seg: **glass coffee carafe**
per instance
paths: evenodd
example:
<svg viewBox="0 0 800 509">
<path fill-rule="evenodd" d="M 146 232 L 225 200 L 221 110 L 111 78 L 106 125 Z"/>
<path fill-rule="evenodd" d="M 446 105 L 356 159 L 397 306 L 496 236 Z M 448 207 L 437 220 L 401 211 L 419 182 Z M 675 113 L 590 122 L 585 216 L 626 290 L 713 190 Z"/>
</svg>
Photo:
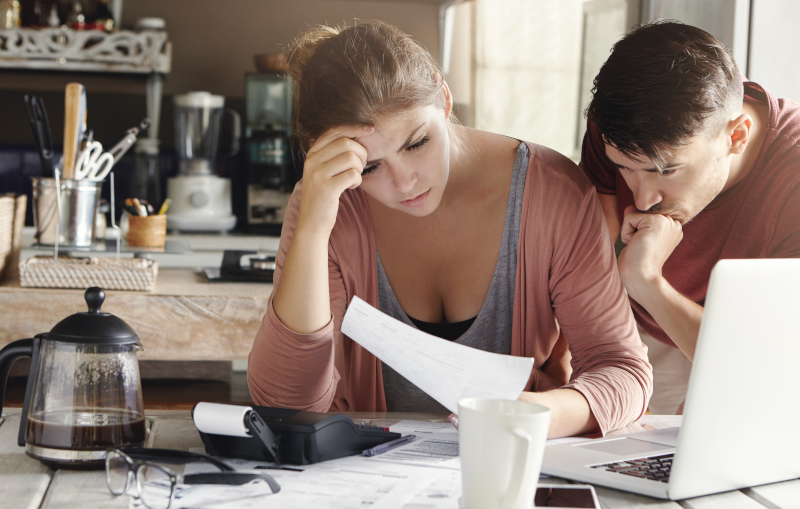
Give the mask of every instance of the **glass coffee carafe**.
<svg viewBox="0 0 800 509">
<path fill-rule="evenodd" d="M 114 315 L 100 312 L 105 295 L 101 288 L 94 287 L 86 291 L 85 298 L 89 308 L 88 312 L 77 313 L 61 321 L 49 333 L 11 343 L 0 352 L 0 380 L 4 382 L 12 362 L 22 356 L 31 356 L 31 366 L 23 411 L 27 418 L 20 426 L 20 444 L 25 446 L 27 454 L 53 466 L 102 467 L 106 449 L 110 447 L 138 446 L 144 443 L 146 434 L 139 368 L 136 353 L 141 347 L 135 332 L 123 321 Z"/>
</svg>

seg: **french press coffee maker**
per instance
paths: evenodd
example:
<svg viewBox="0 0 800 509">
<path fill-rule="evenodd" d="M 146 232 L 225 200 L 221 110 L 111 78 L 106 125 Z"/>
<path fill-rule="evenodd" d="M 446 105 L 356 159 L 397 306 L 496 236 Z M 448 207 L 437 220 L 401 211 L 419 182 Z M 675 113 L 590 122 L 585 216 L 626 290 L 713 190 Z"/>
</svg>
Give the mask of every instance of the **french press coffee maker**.
<svg viewBox="0 0 800 509">
<path fill-rule="evenodd" d="M 123 320 L 111 314 L 99 311 L 106 295 L 100 287 L 91 287 L 84 293 L 89 312 L 79 312 L 61 321 L 48 333 L 10 343 L 0 351 L 0 405 L 1 412 L 7 376 L 12 364 L 21 357 L 31 357 L 31 365 L 27 383 L 18 439 L 19 446 L 24 446 L 28 455 L 55 467 L 102 468 L 107 447 L 142 446 L 146 436 L 140 376 L 136 351 L 141 349 L 138 336 Z"/>
</svg>

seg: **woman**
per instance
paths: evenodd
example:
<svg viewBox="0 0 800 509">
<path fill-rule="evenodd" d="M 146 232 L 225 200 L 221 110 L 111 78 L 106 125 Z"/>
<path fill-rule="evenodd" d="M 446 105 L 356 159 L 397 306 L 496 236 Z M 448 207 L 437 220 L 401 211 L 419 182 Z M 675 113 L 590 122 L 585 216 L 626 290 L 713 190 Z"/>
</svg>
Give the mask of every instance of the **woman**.
<svg viewBox="0 0 800 509">
<path fill-rule="evenodd" d="M 443 407 L 339 331 L 351 297 L 357 296 L 395 318 L 432 334 L 483 350 L 534 358 L 535 368 L 523 399 L 552 408 L 550 437 L 605 432 L 633 421 L 644 412 L 652 388 L 651 371 L 618 275 L 603 216 L 593 189 L 575 164 L 550 149 L 494 134 L 463 128 L 453 121 L 451 92 L 428 52 L 398 29 L 377 21 L 339 30 L 324 27 L 306 32 L 288 54 L 288 72 L 294 80 L 295 131 L 307 155 L 302 179 L 292 195 L 284 221 L 271 300 L 250 355 L 248 378 L 252 396 L 258 404 L 318 411 L 445 411 Z"/>
</svg>

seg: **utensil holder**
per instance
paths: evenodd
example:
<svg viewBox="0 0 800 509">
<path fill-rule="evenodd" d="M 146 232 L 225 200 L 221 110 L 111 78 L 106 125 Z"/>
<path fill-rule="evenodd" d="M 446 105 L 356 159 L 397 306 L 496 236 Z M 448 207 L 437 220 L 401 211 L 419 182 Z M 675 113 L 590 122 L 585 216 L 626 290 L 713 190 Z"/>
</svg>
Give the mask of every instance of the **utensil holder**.
<svg viewBox="0 0 800 509">
<path fill-rule="evenodd" d="M 167 214 L 160 214 L 143 217 L 130 215 L 128 219 L 129 223 L 127 238 L 128 245 L 132 246 L 149 247 L 163 247 L 165 244 L 167 221 Z"/>
<path fill-rule="evenodd" d="M 62 211 L 57 211 L 56 184 L 55 178 L 31 177 L 33 188 L 33 201 L 34 223 L 36 229 L 35 238 L 39 245 L 56 245 L 56 232 L 59 232 L 59 244 L 63 247 L 90 247 L 94 242 L 95 222 L 103 181 L 62 179 L 60 185 L 61 189 Z M 60 228 L 56 227 L 60 216 Z"/>
</svg>

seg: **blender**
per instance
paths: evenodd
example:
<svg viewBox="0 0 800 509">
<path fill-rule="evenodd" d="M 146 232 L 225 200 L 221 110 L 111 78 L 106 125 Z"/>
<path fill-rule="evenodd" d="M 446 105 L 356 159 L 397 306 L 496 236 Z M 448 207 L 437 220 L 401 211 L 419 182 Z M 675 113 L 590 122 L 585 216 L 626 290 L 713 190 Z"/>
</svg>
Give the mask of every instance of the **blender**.
<svg viewBox="0 0 800 509">
<path fill-rule="evenodd" d="M 179 163 L 178 177 L 168 179 L 167 193 L 172 202 L 166 225 L 170 230 L 189 231 L 230 231 L 236 224 L 236 217 L 232 214 L 231 195 L 231 180 L 218 176 L 215 169 L 220 123 L 224 112 L 230 113 L 233 121 L 231 152 L 225 155 L 229 157 L 238 153 L 240 130 L 240 117 L 234 110 L 224 108 L 224 97 L 204 92 L 190 92 L 174 96 L 175 112 L 175 142 Z"/>
</svg>

